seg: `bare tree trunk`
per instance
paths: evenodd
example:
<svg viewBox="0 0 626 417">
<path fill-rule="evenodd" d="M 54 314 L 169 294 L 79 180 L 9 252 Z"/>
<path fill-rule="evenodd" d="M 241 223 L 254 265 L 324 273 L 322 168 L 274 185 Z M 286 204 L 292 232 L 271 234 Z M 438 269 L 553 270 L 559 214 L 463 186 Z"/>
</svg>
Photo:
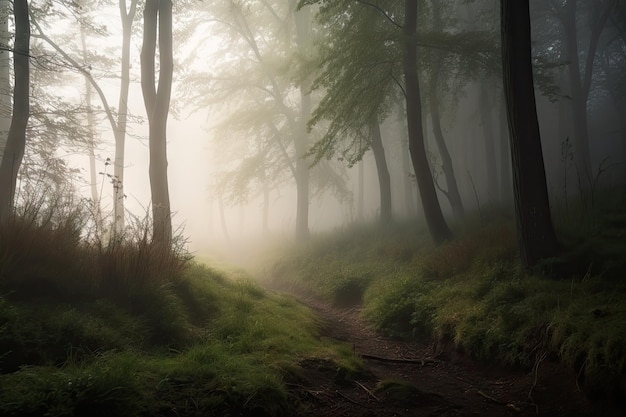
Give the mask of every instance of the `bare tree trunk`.
<svg viewBox="0 0 626 417">
<path fill-rule="evenodd" d="M 591 25 L 591 32 L 585 62 L 584 73 L 581 73 L 576 20 L 577 0 L 567 0 L 563 6 L 560 14 L 565 36 L 566 52 L 569 63 L 569 74 L 572 99 L 572 111 L 574 126 L 574 159 L 576 168 L 586 187 L 590 187 L 592 180 L 592 171 L 588 132 L 587 104 L 592 80 L 593 64 L 600 36 L 612 11 L 617 3 L 617 0 L 606 0 L 601 4 L 596 2 L 593 14 L 594 20 Z"/>
<path fill-rule="evenodd" d="M 412 161 L 415 172 L 425 216 L 429 231 L 434 242 L 440 244 L 453 236 L 443 216 L 435 188 L 425 149 L 422 121 L 422 113 L 417 65 L 417 50 L 416 39 L 417 17 L 417 0 L 405 0 L 405 20 L 404 33 L 406 37 L 403 63 L 404 69 L 409 145 Z"/>
<path fill-rule="evenodd" d="M 498 110 L 499 116 L 500 160 L 500 198 L 502 203 L 509 207 L 513 199 L 512 186 L 511 159 L 510 150 L 506 108 L 505 103 L 501 103 Z"/>
<path fill-rule="evenodd" d="M 153 227 L 153 241 L 169 245 L 172 238 L 171 213 L 167 175 L 166 133 L 167 119 L 169 111 L 173 70 L 172 27 L 172 5 L 171 0 L 147 0 L 144 11 L 144 36 L 141 54 L 141 82 L 143 95 L 149 123 L 149 143 L 150 159 L 149 174 L 152 199 Z M 159 68 L 159 76 L 158 87 L 155 87 L 155 56 L 157 40 L 157 20 L 158 22 Z"/>
<path fill-rule="evenodd" d="M 301 109 L 297 127 L 298 133 L 295 139 L 296 159 L 297 212 L 296 213 L 296 239 L 300 241 L 308 240 L 310 233 L 308 224 L 309 212 L 309 164 L 305 157 L 305 155 L 308 150 L 308 133 L 306 124 L 310 117 L 312 107 L 309 93 L 310 87 L 310 80 L 302 80 L 300 87 Z M 298 47 L 301 53 L 308 54 L 311 44 L 311 23 L 310 8 L 304 7 L 294 13 L 296 29 L 296 39 Z"/>
<path fill-rule="evenodd" d="M 446 195 L 450 203 L 455 218 L 459 219 L 463 217 L 465 212 L 459 191 L 453 166 L 452 159 L 445 141 L 441 125 L 439 109 L 439 100 L 437 94 L 437 75 L 433 75 L 429 89 L 429 94 L 430 110 L 432 126 L 435 139 L 442 162 L 442 169 L 446 179 Z M 438 71 L 435 69 L 434 74 Z"/>
<path fill-rule="evenodd" d="M 98 183 L 95 155 L 96 139 L 95 127 L 96 125 L 93 109 L 92 100 L 92 87 L 88 79 L 85 78 L 85 99 L 87 111 L 87 128 L 88 138 L 87 149 L 89 161 L 89 171 L 90 189 L 95 219 L 96 232 L 99 236 L 102 232 L 103 228 L 102 222 L 101 201 L 97 187 Z M 88 53 L 86 41 L 86 30 L 83 24 L 80 25 L 81 44 L 83 59 L 85 63 L 88 59 Z"/>
<path fill-rule="evenodd" d="M 136 11 L 138 0 L 130 0 L 130 6 L 127 11 L 126 0 L 119 0 L 120 15 L 122 26 L 122 43 L 121 74 L 120 95 L 119 93 L 117 123 L 114 129 L 115 143 L 114 172 L 115 185 L 113 189 L 114 193 L 114 232 L 119 234 L 124 228 L 125 222 L 124 188 L 125 140 L 127 128 L 128 102 L 130 79 L 130 48 L 132 32 L 132 26 Z"/>
<path fill-rule="evenodd" d="M 26 129 L 30 113 L 29 90 L 30 86 L 29 65 L 30 43 L 30 26 L 27 0 L 14 0 L 15 36 L 13 57 L 14 65 L 14 77 L 13 114 L 5 148 L 0 165 L 0 220 L 6 219 L 13 211 L 18 172 L 24 156 L 26 139 Z"/>
<path fill-rule="evenodd" d="M 493 122 L 492 111 L 493 107 L 489 95 L 489 89 L 485 80 L 481 80 L 479 84 L 479 103 L 485 149 L 484 158 L 484 162 L 486 167 L 487 183 L 487 197 L 488 201 L 493 203 L 497 200 L 498 188 L 498 178 L 496 161 L 495 142 L 493 128 Z"/>
<path fill-rule="evenodd" d="M 363 158 L 358 162 L 358 188 L 357 211 L 357 218 L 360 223 L 364 220 L 364 196 L 365 190 L 364 183 L 365 185 L 364 170 L 364 166 L 365 162 Z"/>
<path fill-rule="evenodd" d="M 516 213 L 519 243 L 522 263 L 526 266 L 534 266 L 542 259 L 556 255 L 558 248 L 557 240 L 552 225 L 535 100 L 531 56 L 529 0 L 501 0 L 501 23 L 503 76 L 509 127 L 514 183 Z"/>
<path fill-rule="evenodd" d="M 378 121 L 375 116 L 370 123 L 371 145 L 376 164 L 379 184 L 380 198 L 380 222 L 387 225 L 392 219 L 391 182 L 381 135 L 380 126 Z"/>
<path fill-rule="evenodd" d="M 11 122 L 11 94 L 10 71 L 10 52 L 8 47 L 10 39 L 9 26 L 10 0 L 0 0 L 0 161 L 1 161 L 7 138 Z"/>
</svg>

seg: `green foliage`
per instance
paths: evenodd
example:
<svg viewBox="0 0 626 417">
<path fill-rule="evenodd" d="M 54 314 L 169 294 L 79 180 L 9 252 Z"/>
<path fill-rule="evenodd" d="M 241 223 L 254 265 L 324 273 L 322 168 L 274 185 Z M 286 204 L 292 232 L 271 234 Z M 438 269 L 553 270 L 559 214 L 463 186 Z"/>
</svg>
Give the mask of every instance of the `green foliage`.
<svg viewBox="0 0 626 417">
<path fill-rule="evenodd" d="M 623 259 L 614 251 L 623 243 L 614 241 L 607 229 L 564 248 L 562 259 L 552 260 L 552 269 L 545 264 L 542 270 L 553 271 L 559 266 L 559 274 L 548 276 L 521 269 L 516 253 L 516 240 L 513 224 L 497 223 L 485 227 L 466 227 L 456 240 L 434 248 L 422 235 L 415 235 L 416 225 L 401 225 L 388 232 L 373 228 L 362 228 L 325 236 L 280 261 L 280 267 L 273 270 L 274 279 L 317 290 L 318 294 L 333 299 L 342 287 L 331 280 L 343 282 L 344 278 L 339 271 L 360 271 L 347 281 L 362 284 L 358 291 L 363 291 L 363 315 L 372 324 L 388 334 L 410 338 L 426 334 L 434 338 L 436 345 L 444 348 L 450 344 L 481 360 L 530 367 L 547 354 L 572 366 L 590 386 L 609 386 L 626 372 L 626 332 L 623 325 L 626 315 L 626 286 L 615 272 L 624 269 Z M 570 259 L 582 267 L 571 267 L 575 273 L 564 274 L 561 265 L 570 263 Z"/>
<path fill-rule="evenodd" d="M 149 228 L 142 222 L 126 234 L 104 244 L 101 237 L 84 232 L 88 214 L 64 204 L 55 205 L 43 202 L 0 225 L 0 416 L 57 416 L 110 415 L 121 416 L 292 415 L 296 412 L 284 380 L 297 378 L 299 363 L 306 358 L 325 358 L 347 372 L 353 372 L 361 365 L 349 348 L 335 346 L 319 339 L 317 323 L 305 307 L 288 298 L 268 293 L 240 272 L 225 273 L 191 263 L 179 247 L 168 250 L 149 242 Z"/>
</svg>

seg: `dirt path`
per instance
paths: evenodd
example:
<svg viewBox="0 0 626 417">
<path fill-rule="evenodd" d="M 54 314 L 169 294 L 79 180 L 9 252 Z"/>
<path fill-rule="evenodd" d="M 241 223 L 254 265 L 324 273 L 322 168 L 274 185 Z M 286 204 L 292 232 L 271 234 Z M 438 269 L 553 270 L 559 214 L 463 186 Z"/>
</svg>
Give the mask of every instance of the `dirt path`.
<svg viewBox="0 0 626 417">
<path fill-rule="evenodd" d="M 589 416 L 594 414 L 584 395 L 576 387 L 576 379 L 574 374 L 547 360 L 541 361 L 537 372 L 482 366 L 450 348 L 436 355 L 432 345 L 398 341 L 383 337 L 367 326 L 361 318 L 359 308 L 338 308 L 308 296 L 297 295 L 298 299 L 316 312 L 323 323 L 322 335 L 352 345 L 354 351 L 363 357 L 367 372 L 355 379 L 340 374 L 331 362 L 322 360 L 307 360 L 302 363 L 305 373 L 303 380 L 293 387 L 306 407 L 305 416 L 363 417 L 370 416 Z M 397 381 L 385 385 L 380 381 Z"/>
</svg>

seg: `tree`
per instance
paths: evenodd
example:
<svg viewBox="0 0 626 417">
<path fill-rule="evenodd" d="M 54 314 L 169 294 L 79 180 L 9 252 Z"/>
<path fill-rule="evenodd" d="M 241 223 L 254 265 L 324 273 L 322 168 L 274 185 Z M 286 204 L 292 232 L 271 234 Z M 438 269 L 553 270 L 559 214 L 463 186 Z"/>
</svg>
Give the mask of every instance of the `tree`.
<svg viewBox="0 0 626 417">
<path fill-rule="evenodd" d="M 441 85 L 440 76 L 445 64 L 445 52 L 436 50 L 428 50 L 425 55 L 429 58 L 430 70 L 430 76 L 428 86 L 428 100 L 430 107 L 430 113 L 433 132 L 441 160 L 441 167 L 446 179 L 446 190 L 440 189 L 448 199 L 454 215 L 458 219 L 462 218 L 465 212 L 459 191 L 455 174 L 451 156 L 446 143 L 441 125 L 440 104 Z M 434 31 L 442 31 L 443 27 L 441 12 L 442 4 L 441 0 L 432 0 L 431 4 L 433 27 Z"/>
<path fill-rule="evenodd" d="M 30 113 L 29 89 L 30 85 L 30 26 L 28 4 L 27 0 L 14 0 L 15 38 L 13 51 L 14 69 L 15 78 L 13 100 L 13 114 L 5 148 L 0 165 L 0 220 L 5 219 L 13 210 L 18 173 L 24 154 L 26 142 L 26 130 Z"/>
<path fill-rule="evenodd" d="M 403 66 L 404 71 L 406 104 L 409 144 L 410 153 L 419 189 L 425 217 L 430 234 L 435 243 L 439 244 L 451 238 L 452 234 L 443 216 L 437 196 L 431 171 L 426 154 L 422 122 L 422 111 L 418 73 L 417 56 L 417 24 L 418 8 L 416 0 L 405 0 L 405 8 Z"/>
<path fill-rule="evenodd" d="M 577 18 L 578 0 L 568 0 L 559 5 L 555 0 L 551 2 L 562 25 L 565 44 L 565 53 L 568 64 L 568 71 L 574 129 L 574 157 L 579 176 L 586 188 L 590 186 L 592 181 L 592 169 L 589 142 L 587 107 L 594 67 L 594 62 L 601 34 L 618 1 L 616 0 L 594 1 L 591 15 L 589 43 L 584 60 L 584 66 L 581 72 L 580 46 L 578 37 Z"/>
<path fill-rule="evenodd" d="M 153 231 L 153 240 L 158 243 L 169 244 L 172 238 L 171 214 L 167 174 L 166 129 L 169 110 L 173 72 L 172 10 L 172 0 L 147 0 L 144 11 L 144 26 L 143 43 L 141 53 L 141 86 L 149 124 L 149 147 L 150 157 L 149 174 L 152 199 Z M 155 61 L 157 38 L 157 31 L 159 50 L 159 73 L 158 86 L 156 86 Z"/>
<path fill-rule="evenodd" d="M 557 252 L 558 246 L 552 223 L 551 218 L 535 100 L 531 53 L 529 0 L 501 0 L 502 67 L 508 119 L 513 171 L 515 205 L 520 252 L 523 265 L 534 266 L 542 259 L 554 256 Z"/>
<path fill-rule="evenodd" d="M 10 52 L 9 47 L 10 35 L 9 28 L 10 0 L 0 0 L 0 160 L 1 160 L 11 122 L 11 115 L 10 111 L 11 105 L 10 66 Z"/>
</svg>

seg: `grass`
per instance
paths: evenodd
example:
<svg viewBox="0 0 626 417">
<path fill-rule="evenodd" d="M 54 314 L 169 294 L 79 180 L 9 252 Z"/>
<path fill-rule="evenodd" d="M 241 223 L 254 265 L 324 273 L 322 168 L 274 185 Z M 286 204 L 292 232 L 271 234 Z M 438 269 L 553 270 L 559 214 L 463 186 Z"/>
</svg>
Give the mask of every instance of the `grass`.
<svg viewBox="0 0 626 417">
<path fill-rule="evenodd" d="M 350 349 L 322 340 L 318 334 L 318 324 L 308 309 L 289 298 L 266 292 L 241 272 L 218 270 L 192 262 L 182 250 L 167 251 L 151 243 L 145 224 L 130 230 L 119 239 L 105 243 L 85 233 L 85 213 L 46 201 L 32 206 L 0 226 L 0 416 L 75 416 L 110 415 L 121 416 L 296 415 L 298 404 L 287 384 L 298 380 L 301 362 L 310 358 L 324 358 L 351 372 L 361 366 Z"/>
<path fill-rule="evenodd" d="M 575 369 L 581 381 L 592 387 L 600 384 L 606 387 L 617 384 L 626 372 L 626 284 L 620 277 L 626 268 L 626 261 L 617 254 L 625 243 L 615 239 L 610 230 L 599 230 L 593 235 L 568 237 L 562 258 L 549 260 L 535 271 L 524 271 L 519 265 L 514 225 L 506 221 L 495 221 L 489 224 L 456 226 L 457 238 L 439 247 L 432 246 L 422 224 L 402 223 L 384 231 L 376 227 L 343 230 L 322 236 L 277 261 L 263 273 L 274 280 L 299 286 L 334 301 L 363 302 L 363 316 L 375 326 L 390 335 L 408 338 L 432 338 L 438 346 L 452 345 L 481 361 L 496 361 L 503 364 L 530 368 L 544 357 L 557 358 Z M 345 288 L 354 291 L 352 297 L 344 293 Z"/>
</svg>

